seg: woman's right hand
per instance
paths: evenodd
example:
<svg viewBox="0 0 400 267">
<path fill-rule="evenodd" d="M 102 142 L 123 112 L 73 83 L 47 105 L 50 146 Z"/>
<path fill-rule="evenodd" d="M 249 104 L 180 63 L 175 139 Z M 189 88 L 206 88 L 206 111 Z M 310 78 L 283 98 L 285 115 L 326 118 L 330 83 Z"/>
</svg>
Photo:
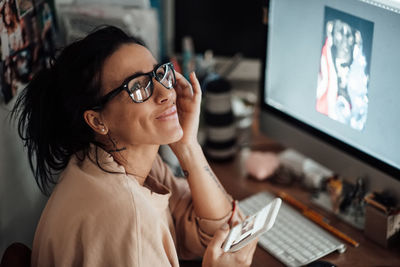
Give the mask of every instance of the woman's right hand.
<svg viewBox="0 0 400 267">
<path fill-rule="evenodd" d="M 223 252 L 222 245 L 229 233 L 229 228 L 226 223 L 222 228 L 217 231 L 208 246 L 206 250 L 203 258 L 202 267 L 227 267 L 246 266 L 250 266 L 252 262 L 253 257 L 257 244 L 258 239 L 257 239 L 246 245 L 246 246 L 235 252 Z"/>
</svg>

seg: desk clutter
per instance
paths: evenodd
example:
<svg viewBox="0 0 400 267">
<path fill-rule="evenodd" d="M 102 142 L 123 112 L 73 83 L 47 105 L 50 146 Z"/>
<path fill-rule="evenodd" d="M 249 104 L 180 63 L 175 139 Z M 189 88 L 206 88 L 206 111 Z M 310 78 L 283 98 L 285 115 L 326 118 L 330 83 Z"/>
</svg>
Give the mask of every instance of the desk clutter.
<svg viewBox="0 0 400 267">
<path fill-rule="evenodd" d="M 388 192 L 367 192 L 367 180 L 359 176 L 354 183 L 348 181 L 342 177 L 337 176 L 331 171 L 322 166 L 316 162 L 306 158 L 294 150 L 288 149 L 278 153 L 255 151 L 245 151 L 244 166 L 249 179 L 254 179 L 260 181 L 266 181 L 283 185 L 290 186 L 296 183 L 301 185 L 312 193 L 312 202 L 333 213 L 338 217 L 353 226 L 364 231 L 365 236 L 386 248 L 393 247 L 400 244 L 400 208 L 396 198 Z M 303 215 L 311 220 L 315 219 L 315 216 L 308 216 L 304 213 Z"/>
</svg>

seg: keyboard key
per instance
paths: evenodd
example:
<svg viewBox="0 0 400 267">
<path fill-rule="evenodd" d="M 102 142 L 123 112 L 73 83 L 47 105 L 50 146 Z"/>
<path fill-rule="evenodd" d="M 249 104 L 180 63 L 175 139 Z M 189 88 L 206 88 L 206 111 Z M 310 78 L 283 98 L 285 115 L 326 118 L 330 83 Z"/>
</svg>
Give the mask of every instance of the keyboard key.
<svg viewBox="0 0 400 267">
<path fill-rule="evenodd" d="M 303 257 L 300 253 L 296 252 L 295 252 L 292 254 L 294 258 L 301 262 L 306 262 L 307 260 L 307 258 Z"/>
</svg>

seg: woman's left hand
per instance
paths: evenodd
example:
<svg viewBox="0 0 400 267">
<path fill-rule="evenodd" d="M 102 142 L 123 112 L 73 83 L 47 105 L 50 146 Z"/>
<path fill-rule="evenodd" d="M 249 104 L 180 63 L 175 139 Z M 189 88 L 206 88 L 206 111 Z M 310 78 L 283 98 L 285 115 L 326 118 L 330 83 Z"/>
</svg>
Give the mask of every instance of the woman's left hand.
<svg viewBox="0 0 400 267">
<path fill-rule="evenodd" d="M 177 110 L 180 124 L 183 130 L 183 137 L 177 142 L 169 145 L 175 153 L 181 146 L 199 145 L 198 144 L 197 136 L 199 124 L 200 111 L 201 97 L 201 88 L 198 80 L 194 72 L 190 73 L 190 83 L 186 80 L 184 76 L 177 72 L 176 73 L 176 86 L 174 87 L 177 95 L 176 102 Z"/>
</svg>

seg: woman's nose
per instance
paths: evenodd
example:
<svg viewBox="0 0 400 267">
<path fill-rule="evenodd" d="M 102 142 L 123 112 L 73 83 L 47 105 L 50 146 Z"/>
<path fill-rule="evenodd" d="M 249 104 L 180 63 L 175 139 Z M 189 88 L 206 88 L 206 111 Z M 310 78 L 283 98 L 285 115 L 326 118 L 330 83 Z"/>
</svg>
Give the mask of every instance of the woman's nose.
<svg viewBox="0 0 400 267">
<path fill-rule="evenodd" d="M 165 102 L 171 101 L 174 102 L 176 95 L 174 88 L 168 89 L 164 87 L 164 86 L 154 79 L 153 81 L 154 83 L 154 89 L 155 99 L 156 103 L 161 104 Z"/>
</svg>

